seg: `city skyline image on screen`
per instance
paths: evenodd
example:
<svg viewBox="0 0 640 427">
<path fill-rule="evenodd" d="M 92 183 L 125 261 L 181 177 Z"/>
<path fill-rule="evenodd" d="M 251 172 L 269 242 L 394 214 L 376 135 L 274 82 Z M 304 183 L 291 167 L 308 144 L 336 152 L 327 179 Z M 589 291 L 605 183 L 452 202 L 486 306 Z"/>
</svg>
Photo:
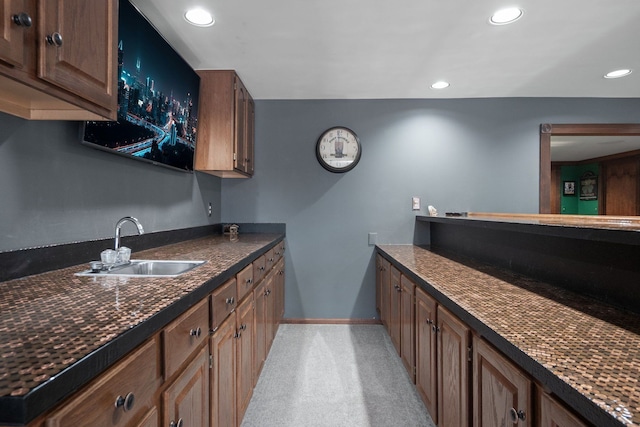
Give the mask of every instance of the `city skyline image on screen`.
<svg viewBox="0 0 640 427">
<path fill-rule="evenodd" d="M 120 0 L 119 9 L 118 78 L 118 110 L 117 121 L 90 121 L 85 123 L 82 143 L 102 150 L 184 171 L 193 171 L 193 157 L 196 143 L 198 104 L 199 76 L 174 50 L 128 0 Z"/>
</svg>

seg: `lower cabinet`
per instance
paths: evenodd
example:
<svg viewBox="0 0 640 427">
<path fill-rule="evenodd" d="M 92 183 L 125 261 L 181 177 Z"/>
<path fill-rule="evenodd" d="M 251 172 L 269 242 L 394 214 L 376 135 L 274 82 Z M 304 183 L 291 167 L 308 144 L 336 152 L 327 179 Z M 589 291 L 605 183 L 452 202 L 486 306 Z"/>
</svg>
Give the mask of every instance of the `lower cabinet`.
<svg viewBox="0 0 640 427">
<path fill-rule="evenodd" d="M 236 413 L 236 358 L 237 346 L 236 320 L 235 316 L 229 316 L 212 335 L 210 341 L 210 348 L 212 356 L 211 403 L 211 427 L 235 427 L 237 422 Z"/>
<path fill-rule="evenodd" d="M 470 414 L 470 396 L 469 392 L 470 374 L 470 349 L 471 333 L 469 328 L 455 316 L 438 304 L 437 309 L 437 321 L 436 332 L 437 336 L 438 394 L 438 417 L 440 425 L 453 426 L 469 426 Z"/>
<path fill-rule="evenodd" d="M 377 289 L 379 289 L 380 294 L 377 298 L 379 305 L 380 318 L 382 323 L 387 329 L 389 332 L 389 321 L 390 299 L 390 292 L 391 288 L 390 279 L 390 263 L 379 254 L 377 257 L 378 268 L 376 277 L 377 285 Z"/>
<path fill-rule="evenodd" d="M 417 287 L 416 292 L 416 324 L 415 328 L 416 338 L 416 388 L 426 407 L 434 423 L 438 424 L 437 399 L 437 389 L 438 385 L 437 378 L 437 340 L 436 327 L 437 323 L 436 314 L 437 302 L 421 289 Z"/>
<path fill-rule="evenodd" d="M 400 310 L 401 296 L 400 277 L 401 275 L 399 270 L 393 266 L 391 266 L 390 271 L 389 305 L 388 320 L 388 329 L 391 340 L 398 354 L 401 352 L 400 345 Z"/>
<path fill-rule="evenodd" d="M 543 391 L 542 390 L 538 390 L 537 398 L 539 403 L 538 419 L 539 421 L 537 425 L 541 427 L 587 427 L 587 424 L 582 421 L 559 402 Z"/>
<path fill-rule="evenodd" d="M 254 346 L 255 315 L 254 308 L 254 299 L 252 293 L 250 296 L 241 303 L 236 311 L 236 326 L 237 332 L 236 355 L 237 364 L 236 369 L 236 379 L 237 399 L 236 403 L 238 424 L 240 424 L 250 400 L 253 392 L 254 382 L 254 362 L 253 364 Z"/>
<path fill-rule="evenodd" d="M 193 427 L 209 427 L 209 356 L 207 346 L 203 346 L 194 359 L 163 393 L 163 426 L 176 427 L 188 426 Z"/>
<path fill-rule="evenodd" d="M 531 404 L 532 383 L 524 373 L 495 350 L 486 342 L 474 335 L 473 344 L 474 351 L 473 384 L 473 403 L 474 425 L 479 426 L 513 425 L 522 426 L 531 426 Z"/>
<path fill-rule="evenodd" d="M 412 281 L 405 276 L 401 274 L 400 285 L 401 289 L 400 300 L 400 353 L 402 361 L 412 381 L 415 382 L 415 290 L 416 286 Z"/>
<path fill-rule="evenodd" d="M 148 414 L 155 411 L 157 404 L 155 397 L 162 382 L 161 362 L 160 364 L 158 338 L 154 337 L 141 346 L 100 377 L 95 380 L 85 389 L 48 416 L 46 420 L 46 426 L 51 427 L 79 426 L 84 425 L 101 426 L 144 425 L 148 422 Z"/>
<path fill-rule="evenodd" d="M 267 315 L 266 308 L 266 280 L 263 280 L 254 290 L 255 318 L 254 351 L 254 387 L 257 382 L 266 358 L 266 335 L 267 331 L 266 324 Z"/>
</svg>

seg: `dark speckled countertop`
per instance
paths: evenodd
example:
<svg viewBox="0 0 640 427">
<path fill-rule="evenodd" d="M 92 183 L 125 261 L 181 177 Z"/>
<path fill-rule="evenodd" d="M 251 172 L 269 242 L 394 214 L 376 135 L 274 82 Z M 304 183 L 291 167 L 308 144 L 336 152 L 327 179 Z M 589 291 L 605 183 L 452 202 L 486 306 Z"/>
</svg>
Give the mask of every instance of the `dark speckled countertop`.
<svg viewBox="0 0 640 427">
<path fill-rule="evenodd" d="M 535 379 L 555 393 L 596 425 L 640 425 L 640 317 L 636 314 L 618 309 L 572 292 L 501 269 L 412 245 L 379 245 L 378 249 L 388 258 L 401 265 L 401 271 L 410 277 L 480 334 L 510 357 Z"/>
<path fill-rule="evenodd" d="M 147 278 L 79 277 L 75 273 L 88 269 L 86 264 L 21 278 L 0 283 L 0 423 L 25 423 L 51 407 L 58 401 L 94 377 L 238 272 L 243 267 L 284 238 L 283 234 L 240 234 L 237 241 L 231 241 L 228 235 L 216 235 L 132 253 L 132 259 L 160 259 L 207 260 L 205 264 L 176 278 Z"/>
</svg>

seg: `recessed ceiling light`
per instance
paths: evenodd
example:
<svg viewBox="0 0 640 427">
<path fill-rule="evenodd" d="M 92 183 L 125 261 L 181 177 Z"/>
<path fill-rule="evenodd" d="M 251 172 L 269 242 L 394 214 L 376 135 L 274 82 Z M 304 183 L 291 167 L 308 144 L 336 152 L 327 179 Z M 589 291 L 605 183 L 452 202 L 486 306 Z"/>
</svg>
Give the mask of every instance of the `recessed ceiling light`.
<svg viewBox="0 0 640 427">
<path fill-rule="evenodd" d="M 492 15 L 490 19 L 490 23 L 494 25 L 504 25 L 512 23 L 521 18 L 524 12 L 523 10 L 517 7 L 509 7 L 497 11 Z"/>
<path fill-rule="evenodd" d="M 444 89 L 450 86 L 450 85 L 448 82 L 444 81 L 440 81 L 433 83 L 431 86 L 432 89 Z"/>
<path fill-rule="evenodd" d="M 604 78 L 611 79 L 618 78 L 626 76 L 632 73 L 632 69 L 620 69 L 618 70 L 612 71 L 603 76 L 606 77 Z"/>
<path fill-rule="evenodd" d="M 215 21 L 211 13 L 203 9 L 199 8 L 194 8 L 186 11 L 184 15 L 185 19 L 191 24 L 197 26 L 205 27 L 212 26 Z"/>
</svg>

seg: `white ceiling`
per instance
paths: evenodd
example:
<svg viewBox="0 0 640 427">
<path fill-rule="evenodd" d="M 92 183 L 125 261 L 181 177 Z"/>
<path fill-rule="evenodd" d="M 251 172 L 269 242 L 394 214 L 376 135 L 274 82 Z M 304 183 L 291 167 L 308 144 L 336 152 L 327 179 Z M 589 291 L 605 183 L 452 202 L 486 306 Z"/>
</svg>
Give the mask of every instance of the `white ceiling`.
<svg viewBox="0 0 640 427">
<path fill-rule="evenodd" d="M 513 3 L 509 0 L 393 0 L 131 0 L 194 69 L 235 69 L 255 99 L 374 99 L 399 98 L 548 97 L 640 97 L 640 0 L 523 0 Z M 215 15 L 215 26 L 204 28 L 191 26 L 183 18 L 184 11 L 192 5 L 209 9 Z M 525 9 L 525 15 L 512 25 L 492 26 L 488 21 L 491 14 L 501 8 L 514 5 Z M 604 73 L 620 68 L 632 68 L 635 72 L 622 79 L 603 79 Z M 447 80 L 451 85 L 448 89 L 437 91 L 429 87 L 437 80 Z"/>
</svg>

